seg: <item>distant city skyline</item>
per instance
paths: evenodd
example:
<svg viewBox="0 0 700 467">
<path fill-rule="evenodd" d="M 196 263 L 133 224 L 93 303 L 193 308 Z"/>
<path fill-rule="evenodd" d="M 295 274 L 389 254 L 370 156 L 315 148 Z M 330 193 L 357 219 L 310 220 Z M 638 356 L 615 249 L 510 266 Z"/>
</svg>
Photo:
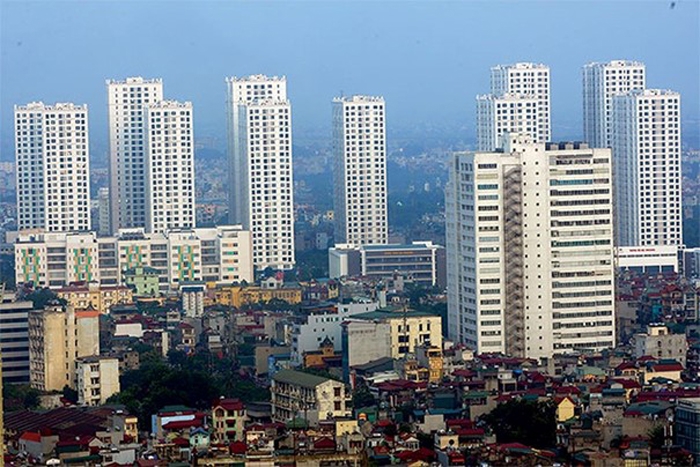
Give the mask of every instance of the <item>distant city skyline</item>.
<svg viewBox="0 0 700 467">
<path fill-rule="evenodd" d="M 489 70 L 492 66 L 526 61 L 546 64 L 551 70 L 552 140 L 582 138 L 582 67 L 589 62 L 617 59 L 642 61 L 647 66 L 647 87 L 676 90 L 683 96 L 682 118 L 687 125 L 699 121 L 700 89 L 699 3 L 678 1 L 673 9 L 667 1 L 589 2 L 325 2 L 24 2 L 4 0 L 0 3 L 0 35 L 2 79 L 0 83 L 0 161 L 14 161 L 12 107 L 34 101 L 88 104 L 92 146 L 100 151 L 90 156 L 106 162 L 108 142 L 107 101 L 104 89 L 105 79 L 123 79 L 130 76 L 164 79 L 164 92 L 173 99 L 192 102 L 197 112 L 195 132 L 198 138 L 218 137 L 220 149 L 226 148 L 226 76 L 262 73 L 287 76 L 294 115 L 294 139 L 301 143 L 308 134 L 331 136 L 331 99 L 341 93 L 382 95 L 388 104 L 387 127 L 389 145 L 392 132 L 432 126 L 448 128 L 467 141 L 475 141 L 476 113 L 474 97 L 489 88 Z"/>
</svg>

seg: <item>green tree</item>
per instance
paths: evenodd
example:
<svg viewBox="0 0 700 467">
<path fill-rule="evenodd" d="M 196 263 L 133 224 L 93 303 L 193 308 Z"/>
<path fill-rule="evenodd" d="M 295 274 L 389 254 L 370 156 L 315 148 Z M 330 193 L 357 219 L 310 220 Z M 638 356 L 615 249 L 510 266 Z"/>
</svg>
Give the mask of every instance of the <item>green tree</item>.
<svg viewBox="0 0 700 467">
<path fill-rule="evenodd" d="M 665 430 L 663 425 L 657 425 L 648 431 L 647 435 L 649 439 L 649 443 L 651 447 L 655 449 L 659 449 L 663 447 L 665 440 Z"/>
<path fill-rule="evenodd" d="M 356 387 L 352 394 L 352 404 L 353 408 L 362 408 L 371 406 L 375 405 L 376 402 L 374 397 L 366 385 L 363 384 Z"/>
<path fill-rule="evenodd" d="M 62 389 L 63 396 L 65 399 L 73 403 L 73 404 L 77 404 L 79 397 L 78 392 L 67 385 Z"/>
<path fill-rule="evenodd" d="M 550 401 L 545 402 L 535 401 L 527 401 L 519 399 L 514 399 L 500 405 L 481 418 L 488 424 L 495 434 L 499 443 L 518 442 L 536 448 L 549 448 L 555 446 L 556 438 L 555 405 Z"/>
<path fill-rule="evenodd" d="M 38 408 L 40 404 L 40 392 L 28 385 L 7 384 L 3 386 L 3 403 L 4 411 L 7 413 L 20 410 Z"/>
</svg>

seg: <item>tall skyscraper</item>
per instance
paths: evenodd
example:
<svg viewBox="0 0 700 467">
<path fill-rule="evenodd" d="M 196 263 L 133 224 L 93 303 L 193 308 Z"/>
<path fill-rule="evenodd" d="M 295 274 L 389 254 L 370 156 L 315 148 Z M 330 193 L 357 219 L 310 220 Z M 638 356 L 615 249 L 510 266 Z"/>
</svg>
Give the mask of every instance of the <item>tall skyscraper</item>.
<svg viewBox="0 0 700 467">
<path fill-rule="evenodd" d="M 682 245 L 682 239 L 681 154 L 680 95 L 676 92 L 665 90 L 637 90 L 612 97 L 611 128 L 611 144 L 613 155 L 615 182 L 615 194 L 617 241 L 619 246 L 654 245 Z"/>
<path fill-rule="evenodd" d="M 120 228 L 146 227 L 147 209 L 147 179 L 145 111 L 145 107 L 163 100 L 163 89 L 162 80 L 158 79 L 147 80 L 140 77 L 130 77 L 123 81 L 107 80 L 110 147 L 110 184 L 109 188 L 110 200 L 110 217 L 109 230 L 111 235 Z"/>
<path fill-rule="evenodd" d="M 190 102 L 181 103 L 174 101 L 163 101 L 145 106 L 146 133 L 145 147 L 146 157 L 146 229 L 150 232 L 164 232 L 170 229 L 185 229 L 195 227 L 194 147 L 193 126 L 193 108 Z"/>
<path fill-rule="evenodd" d="M 292 157 L 291 106 L 286 94 L 286 78 L 253 75 L 242 78 L 234 77 L 226 79 L 228 92 L 227 101 L 230 187 L 229 216 L 231 223 L 243 225 L 244 229 L 251 230 L 253 237 L 253 261 L 256 269 L 291 269 L 294 265 L 294 219 Z"/>
<path fill-rule="evenodd" d="M 538 101 L 534 98 L 521 95 L 505 94 L 498 96 L 490 94 L 477 96 L 477 150 L 482 151 L 492 151 L 499 147 L 503 133 L 519 133 L 533 135 L 533 139 L 544 141 L 538 133 Z"/>
<path fill-rule="evenodd" d="M 593 147 L 610 147 L 611 143 L 610 126 L 611 104 L 612 96 L 635 90 L 645 90 L 645 65 L 641 62 L 621 60 L 614 60 L 606 63 L 589 63 L 583 67 L 583 104 L 584 126 L 584 140 Z"/>
<path fill-rule="evenodd" d="M 24 106 L 15 106 L 15 130 L 18 224 L 19 230 L 39 228 L 49 231 L 77 231 L 90 229 L 89 154 L 87 106 L 68 103 L 60 103 L 50 106 L 37 101 Z"/>
<path fill-rule="evenodd" d="M 535 142 L 548 142 L 551 138 L 550 101 L 550 68 L 542 64 L 526 63 L 517 63 L 512 65 L 501 65 L 491 68 L 491 94 L 477 96 L 477 150 L 482 151 L 491 151 L 497 148 L 500 143 L 502 135 L 507 132 L 524 132 L 531 135 Z"/>
<path fill-rule="evenodd" d="M 348 243 L 356 245 L 375 244 L 386 244 L 388 240 L 386 172 L 386 138 L 385 105 L 384 99 L 380 97 L 354 96 L 335 98 L 333 102 L 333 145 L 335 238 L 338 243 Z"/>
<path fill-rule="evenodd" d="M 513 356 L 550 357 L 554 354 L 586 349 L 601 350 L 615 345 L 611 153 L 609 149 L 590 149 L 583 143 L 533 143 L 528 135 L 505 135 L 502 152 L 456 153 L 450 162 L 450 180 L 446 190 L 446 220 L 448 272 L 448 332 L 450 339 L 464 343 L 478 352 L 503 352 Z"/>
</svg>

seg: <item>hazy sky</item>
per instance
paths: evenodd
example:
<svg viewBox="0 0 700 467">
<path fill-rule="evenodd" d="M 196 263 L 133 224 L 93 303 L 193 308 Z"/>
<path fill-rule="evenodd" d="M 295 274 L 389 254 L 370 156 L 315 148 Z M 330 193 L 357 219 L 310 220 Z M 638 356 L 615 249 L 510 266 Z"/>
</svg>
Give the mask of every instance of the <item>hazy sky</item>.
<svg viewBox="0 0 700 467">
<path fill-rule="evenodd" d="M 286 75 L 293 112 L 294 135 L 299 140 L 311 131 L 330 134 L 331 100 L 334 95 L 358 93 L 385 96 L 390 131 L 441 125 L 474 138 L 475 94 L 488 92 L 489 66 L 527 60 L 551 66 L 553 139 L 581 136 L 581 66 L 588 62 L 624 58 L 646 62 L 648 86 L 681 91 L 684 122 L 698 124 L 700 101 L 700 2 L 696 0 L 663 0 L 629 1 L 461 1 L 319 2 L 149 1 L 54 1 L 0 0 L 0 120 L 2 141 L 0 159 L 12 160 L 12 106 L 32 101 L 88 103 L 90 114 L 90 137 L 95 146 L 102 147 L 107 136 L 105 79 L 132 76 L 163 77 L 166 98 L 193 101 L 195 108 L 196 137 L 225 135 L 225 76 L 259 73 Z"/>
</svg>

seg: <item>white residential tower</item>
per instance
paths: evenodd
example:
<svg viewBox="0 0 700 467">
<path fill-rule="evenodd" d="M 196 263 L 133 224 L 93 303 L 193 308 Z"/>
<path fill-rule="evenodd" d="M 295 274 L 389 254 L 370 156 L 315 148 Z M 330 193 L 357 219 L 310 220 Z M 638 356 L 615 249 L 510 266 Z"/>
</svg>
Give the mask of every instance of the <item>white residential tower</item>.
<svg viewBox="0 0 700 467">
<path fill-rule="evenodd" d="M 665 90 L 638 90 L 612 97 L 611 144 L 613 155 L 615 179 L 615 196 L 618 246 L 657 245 L 683 245 L 682 239 L 681 154 L 680 95 L 676 92 Z"/>
<path fill-rule="evenodd" d="M 187 229 L 195 227 L 194 147 L 193 128 L 193 108 L 190 102 L 163 101 L 145 106 L 146 131 L 146 229 L 150 232 L 164 232 L 170 229 Z"/>
<path fill-rule="evenodd" d="M 241 78 L 232 77 L 226 80 L 228 89 L 227 100 L 230 187 L 229 218 L 232 223 L 239 224 L 253 233 L 253 258 L 256 269 L 291 269 L 294 265 L 294 233 L 291 107 L 286 91 L 286 78 L 253 75 Z"/>
<path fill-rule="evenodd" d="M 119 228 L 146 227 L 147 209 L 147 195 L 146 124 L 145 106 L 163 101 L 163 85 L 161 79 L 146 79 L 139 77 L 131 77 L 121 81 L 107 80 L 110 148 L 110 184 L 109 188 L 110 200 L 110 212 L 109 234 L 115 233 Z"/>
<path fill-rule="evenodd" d="M 18 229 L 43 229 L 50 232 L 65 231 L 80 231 L 90 229 L 90 204 L 88 118 L 88 106 L 69 103 L 59 103 L 52 106 L 36 102 L 21 106 L 15 106 L 16 184 L 17 190 Z"/>
<path fill-rule="evenodd" d="M 589 63 L 583 67 L 583 104 L 584 126 L 584 139 L 591 147 L 610 147 L 611 143 L 610 128 L 610 118 L 612 110 L 612 96 L 635 90 L 645 90 L 645 65 L 641 62 L 621 60 L 614 60 L 606 63 Z"/>
<path fill-rule="evenodd" d="M 383 98 L 366 96 L 336 97 L 333 102 L 333 148 L 335 239 L 337 243 L 349 243 L 354 245 L 379 244 L 386 244 L 388 240 L 386 162 L 386 136 L 385 103 Z"/>
</svg>

